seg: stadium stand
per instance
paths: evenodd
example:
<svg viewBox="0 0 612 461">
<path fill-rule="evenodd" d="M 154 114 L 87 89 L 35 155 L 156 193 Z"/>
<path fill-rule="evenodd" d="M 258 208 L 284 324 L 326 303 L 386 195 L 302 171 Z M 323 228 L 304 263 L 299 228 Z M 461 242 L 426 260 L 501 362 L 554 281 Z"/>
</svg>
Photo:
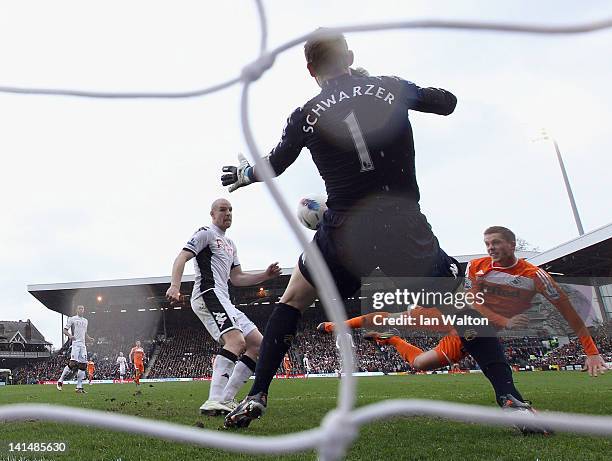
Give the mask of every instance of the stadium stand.
<svg viewBox="0 0 612 461">
<path fill-rule="evenodd" d="M 135 322 L 139 317 L 127 317 L 119 323 L 98 317 L 90 323 L 90 333 L 97 341 L 87 349 L 96 364 L 95 379 L 118 379 L 118 369 L 116 359 L 121 350 L 127 356 L 135 340 L 141 339 L 147 358 L 157 357 L 147 373 L 147 378 L 184 378 L 209 377 L 211 373 L 212 359 L 218 347 L 213 341 L 190 309 L 168 311 L 164 322 L 157 323 L 157 329 L 153 329 L 150 322 Z M 551 337 L 537 337 L 503 338 L 509 362 L 517 369 L 531 369 L 546 370 L 581 365 L 585 360 L 579 341 L 572 339 L 567 344 L 559 345 L 556 339 Z M 333 335 L 322 335 L 316 331 L 316 324 L 327 319 L 322 309 L 312 308 L 305 315 L 291 352 L 292 374 L 304 375 L 303 356 L 309 357 L 310 373 L 337 374 L 341 367 Z M 397 372 L 412 372 L 411 368 L 397 353 L 393 347 L 377 345 L 362 338 L 360 332 L 354 331 L 353 338 L 357 360 L 357 371 L 390 373 Z M 14 370 L 14 383 L 29 384 L 55 379 L 68 359 L 69 351 L 67 342 L 62 349 L 48 358 L 28 363 Z M 612 361 L 612 341 L 609 334 L 612 321 L 593 330 L 594 338 L 606 360 Z M 259 305 L 244 308 L 247 313 L 262 330 L 272 307 Z M 438 336 L 410 336 L 410 341 L 425 350 L 437 345 Z M 466 370 L 478 368 L 472 358 L 468 357 L 459 362 L 460 368 Z M 128 367 L 128 375 L 133 371 Z M 286 371 L 279 369 L 281 374 Z"/>
</svg>

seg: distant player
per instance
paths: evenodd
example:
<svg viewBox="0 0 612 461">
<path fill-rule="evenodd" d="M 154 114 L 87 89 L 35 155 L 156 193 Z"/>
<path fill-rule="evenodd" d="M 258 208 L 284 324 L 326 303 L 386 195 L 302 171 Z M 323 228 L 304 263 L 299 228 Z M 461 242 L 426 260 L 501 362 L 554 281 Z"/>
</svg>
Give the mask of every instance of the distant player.
<svg viewBox="0 0 612 461">
<path fill-rule="evenodd" d="M 67 336 L 71 341 L 71 357 L 68 365 L 66 365 L 57 383 L 57 389 L 61 391 L 63 387 L 63 382 L 66 376 L 72 372 L 77 372 L 77 380 L 76 393 L 85 393 L 83 386 L 83 381 L 86 375 L 85 371 L 87 368 L 87 358 L 86 341 L 91 343 L 95 340 L 87 334 L 88 320 L 83 317 L 85 310 L 83 305 L 76 306 L 76 315 L 69 317 L 63 330 L 63 334 Z"/>
<path fill-rule="evenodd" d="M 343 364 L 341 360 L 339 358 L 339 368 L 337 371 L 337 377 L 341 379 L 343 372 L 344 374 Z M 351 333 L 347 333 L 347 337 L 350 345 L 354 352 L 355 346 L 352 334 Z M 341 350 L 339 338 L 338 336 L 336 339 L 336 347 L 338 351 L 339 357 L 341 356 Z"/>
<path fill-rule="evenodd" d="M 185 264 L 193 258 L 196 277 L 191 298 L 191 307 L 215 341 L 219 343 L 220 348 L 214 359 L 211 383 L 208 398 L 199 409 L 201 413 L 209 415 L 231 412 L 235 407 L 234 397 L 238 391 L 254 372 L 262 336 L 254 323 L 241 311 L 234 306 L 229 296 L 228 280 L 235 286 L 246 286 L 257 285 L 280 275 L 281 271 L 277 263 L 270 264 L 265 271 L 257 273 L 244 273 L 238 258 L 236 244 L 226 236 L 227 229 L 232 225 L 233 209 L 229 201 L 221 198 L 214 201 L 211 206 L 210 214 L 212 221 L 210 226 L 199 228 L 185 245 L 175 259 L 172 270 L 171 285 L 165 294 L 169 300 L 175 302 L 181 302 L 180 286 Z"/>
<path fill-rule="evenodd" d="M 119 370 L 120 382 L 123 383 L 125 377 L 126 371 L 126 367 L 127 361 L 125 357 L 124 356 L 123 352 L 119 352 L 119 355 L 116 361 L 116 362 L 119 366 Z"/>
<path fill-rule="evenodd" d="M 290 358 L 288 354 L 286 354 L 283 360 L 283 366 L 285 373 L 285 375 L 288 379 L 291 374 L 292 366 Z"/>
<path fill-rule="evenodd" d="M 94 376 L 95 370 L 95 364 L 92 359 L 87 362 L 87 372 L 89 381 L 89 385 L 92 385 L 92 381 Z"/>
<path fill-rule="evenodd" d="M 308 357 L 305 354 L 302 360 L 305 372 L 305 376 L 307 379 L 310 373 L 310 365 Z"/>
<path fill-rule="evenodd" d="M 137 340 L 134 347 L 130 350 L 129 357 L 130 363 L 133 363 L 134 367 L 134 380 L 138 388 L 140 385 L 140 378 L 144 372 L 144 366 L 145 354 L 144 350 L 141 346 L 141 341 Z"/>
</svg>

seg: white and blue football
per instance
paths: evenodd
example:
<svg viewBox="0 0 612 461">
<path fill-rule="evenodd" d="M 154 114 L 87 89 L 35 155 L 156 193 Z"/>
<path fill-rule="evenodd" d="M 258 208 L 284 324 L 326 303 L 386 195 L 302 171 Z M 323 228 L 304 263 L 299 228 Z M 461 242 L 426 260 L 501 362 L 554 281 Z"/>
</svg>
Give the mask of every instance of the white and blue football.
<svg viewBox="0 0 612 461">
<path fill-rule="evenodd" d="M 318 194 L 311 194 L 300 199 L 297 210 L 297 216 L 300 223 L 310 230 L 316 230 L 324 214 L 327 209 L 325 196 Z"/>
</svg>

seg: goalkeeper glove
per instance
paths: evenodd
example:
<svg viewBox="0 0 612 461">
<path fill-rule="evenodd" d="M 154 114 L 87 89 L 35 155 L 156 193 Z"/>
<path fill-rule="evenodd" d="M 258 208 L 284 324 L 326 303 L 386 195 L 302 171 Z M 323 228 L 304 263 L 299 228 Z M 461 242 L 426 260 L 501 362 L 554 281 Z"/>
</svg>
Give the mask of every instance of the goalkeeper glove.
<svg viewBox="0 0 612 461">
<path fill-rule="evenodd" d="M 229 186 L 228 190 L 230 193 L 241 187 L 247 186 L 253 182 L 253 169 L 246 158 L 242 154 L 238 154 L 239 165 L 238 167 L 232 166 L 223 166 L 222 171 L 229 174 L 222 175 L 221 180 L 223 186 Z"/>
</svg>

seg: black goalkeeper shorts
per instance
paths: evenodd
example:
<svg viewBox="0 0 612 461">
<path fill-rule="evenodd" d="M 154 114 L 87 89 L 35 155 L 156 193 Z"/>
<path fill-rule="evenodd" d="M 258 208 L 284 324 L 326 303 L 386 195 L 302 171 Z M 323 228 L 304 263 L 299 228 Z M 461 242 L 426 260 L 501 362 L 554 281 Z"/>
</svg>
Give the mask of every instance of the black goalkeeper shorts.
<svg viewBox="0 0 612 461">
<path fill-rule="evenodd" d="M 369 201 L 368 206 L 349 212 L 336 212 L 330 209 L 326 211 L 315 235 L 313 241 L 321 252 L 342 297 L 346 298 L 355 294 L 362 284 L 362 279 L 378 274 L 407 281 L 413 280 L 416 285 L 409 288 L 418 289 L 423 283 L 423 278 L 440 277 L 438 290 L 454 292 L 461 283 L 460 264 L 442 250 L 426 218 L 421 212 L 418 204 L 408 201 L 378 197 Z M 300 271 L 312 285 L 316 287 L 305 253 L 300 256 L 298 264 Z"/>
</svg>

